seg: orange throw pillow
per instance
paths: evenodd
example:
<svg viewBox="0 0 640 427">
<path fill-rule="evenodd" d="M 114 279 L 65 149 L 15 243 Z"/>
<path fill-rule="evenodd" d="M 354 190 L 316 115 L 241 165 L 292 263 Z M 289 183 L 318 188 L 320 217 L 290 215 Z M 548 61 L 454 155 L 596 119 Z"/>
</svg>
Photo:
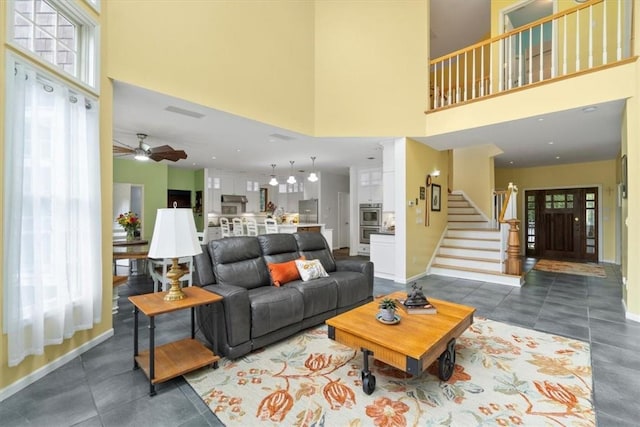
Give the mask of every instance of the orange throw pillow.
<svg viewBox="0 0 640 427">
<path fill-rule="evenodd" d="M 268 263 L 267 266 L 269 270 L 271 276 L 272 282 L 274 286 L 278 287 L 292 281 L 300 279 L 300 275 L 294 260 L 282 263 Z M 306 257 L 300 257 L 299 260 L 304 260 Z"/>
</svg>

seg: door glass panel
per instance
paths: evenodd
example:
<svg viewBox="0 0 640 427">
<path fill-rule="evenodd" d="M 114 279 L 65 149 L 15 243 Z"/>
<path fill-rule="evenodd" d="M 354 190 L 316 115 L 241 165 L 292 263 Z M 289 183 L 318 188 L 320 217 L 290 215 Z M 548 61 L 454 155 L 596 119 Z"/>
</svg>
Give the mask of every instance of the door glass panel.
<svg viewBox="0 0 640 427">
<path fill-rule="evenodd" d="M 587 193 L 586 196 L 586 200 L 595 200 L 595 193 Z"/>
<path fill-rule="evenodd" d="M 573 201 L 573 194 L 567 194 L 567 201 Z"/>
<path fill-rule="evenodd" d="M 591 254 L 595 254 L 595 248 L 593 247 L 587 247 L 586 249 L 586 253 Z"/>
<path fill-rule="evenodd" d="M 565 195 L 563 194 L 554 194 L 553 196 L 553 200 L 556 201 L 564 201 L 565 199 Z"/>
<path fill-rule="evenodd" d="M 573 207 L 573 202 L 567 202 L 567 208 L 572 209 Z"/>
<path fill-rule="evenodd" d="M 595 202 L 593 201 L 587 201 L 586 203 L 586 207 L 587 209 L 591 209 L 595 208 Z"/>
<path fill-rule="evenodd" d="M 552 204 L 551 202 L 547 202 L 546 201 L 545 206 L 547 209 L 551 209 L 552 208 Z"/>
<path fill-rule="evenodd" d="M 553 208 L 556 209 L 564 209 L 565 207 L 565 202 L 563 201 L 555 201 L 553 204 Z"/>
</svg>

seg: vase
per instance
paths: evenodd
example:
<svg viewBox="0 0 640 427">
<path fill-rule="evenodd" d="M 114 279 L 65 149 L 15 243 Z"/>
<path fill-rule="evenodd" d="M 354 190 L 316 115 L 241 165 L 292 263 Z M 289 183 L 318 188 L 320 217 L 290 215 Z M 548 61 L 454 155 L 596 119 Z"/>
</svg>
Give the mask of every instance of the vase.
<svg viewBox="0 0 640 427">
<path fill-rule="evenodd" d="M 135 240 L 135 230 L 131 229 L 127 229 L 126 232 L 126 239 L 127 241 L 131 241 Z"/>
<path fill-rule="evenodd" d="M 385 321 L 390 322 L 394 321 L 395 317 L 395 310 L 393 309 L 380 309 L 380 314 L 381 318 Z"/>
</svg>

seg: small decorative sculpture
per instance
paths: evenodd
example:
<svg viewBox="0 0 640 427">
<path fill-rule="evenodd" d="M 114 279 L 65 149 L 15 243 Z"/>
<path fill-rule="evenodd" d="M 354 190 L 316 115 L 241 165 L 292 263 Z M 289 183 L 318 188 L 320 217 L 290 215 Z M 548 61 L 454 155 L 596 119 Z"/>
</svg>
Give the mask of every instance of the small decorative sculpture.
<svg viewBox="0 0 640 427">
<path fill-rule="evenodd" d="M 413 283 L 412 288 L 410 293 L 408 293 L 407 298 L 403 304 L 408 307 L 423 306 L 430 304 L 427 299 L 424 295 L 421 286 L 419 286 L 415 283 Z"/>
</svg>

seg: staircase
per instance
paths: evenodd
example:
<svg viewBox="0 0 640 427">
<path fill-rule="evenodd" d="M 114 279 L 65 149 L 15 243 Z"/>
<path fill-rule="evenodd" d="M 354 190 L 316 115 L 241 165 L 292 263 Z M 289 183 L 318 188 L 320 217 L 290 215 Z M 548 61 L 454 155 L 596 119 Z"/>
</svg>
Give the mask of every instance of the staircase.
<svg viewBox="0 0 640 427">
<path fill-rule="evenodd" d="M 483 215 L 461 194 L 448 194 L 448 229 L 430 269 L 431 274 L 468 279 L 514 286 L 520 286 L 524 283 L 522 277 L 502 273 L 503 267 L 500 254 L 501 248 L 499 229 L 492 228 L 490 221 Z"/>
</svg>

